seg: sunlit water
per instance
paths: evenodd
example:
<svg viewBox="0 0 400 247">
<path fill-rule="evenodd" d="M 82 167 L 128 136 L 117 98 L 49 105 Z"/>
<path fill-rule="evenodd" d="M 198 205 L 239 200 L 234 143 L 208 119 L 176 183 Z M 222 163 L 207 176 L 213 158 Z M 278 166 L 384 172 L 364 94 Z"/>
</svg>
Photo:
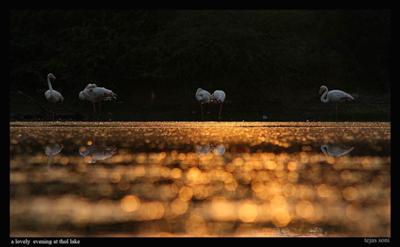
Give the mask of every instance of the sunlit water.
<svg viewBox="0 0 400 247">
<path fill-rule="evenodd" d="M 72 122 L 42 123 L 12 122 L 10 132 L 10 212 L 11 236 L 266 236 L 390 236 L 390 123 L 328 123 L 202 122 L 102 122 L 98 123 Z"/>
</svg>

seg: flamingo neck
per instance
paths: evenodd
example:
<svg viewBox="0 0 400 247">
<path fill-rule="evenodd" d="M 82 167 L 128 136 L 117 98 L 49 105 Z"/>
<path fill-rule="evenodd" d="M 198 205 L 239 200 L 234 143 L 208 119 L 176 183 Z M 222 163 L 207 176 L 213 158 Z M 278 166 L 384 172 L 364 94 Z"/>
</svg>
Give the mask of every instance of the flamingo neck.
<svg viewBox="0 0 400 247">
<path fill-rule="evenodd" d="M 324 89 L 324 92 L 321 97 L 321 101 L 324 103 L 327 103 L 329 101 L 327 96 L 328 92 L 328 89 Z"/>
<path fill-rule="evenodd" d="M 53 90 L 49 76 L 47 79 L 49 90 Z"/>
</svg>

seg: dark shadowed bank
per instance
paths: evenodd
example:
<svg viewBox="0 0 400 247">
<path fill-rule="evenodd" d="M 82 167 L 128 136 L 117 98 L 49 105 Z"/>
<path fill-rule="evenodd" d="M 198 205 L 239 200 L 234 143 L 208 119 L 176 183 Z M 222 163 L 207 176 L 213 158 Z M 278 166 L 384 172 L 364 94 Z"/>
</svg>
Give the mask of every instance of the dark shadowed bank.
<svg viewBox="0 0 400 247">
<path fill-rule="evenodd" d="M 319 99 L 318 90 L 323 83 L 330 89 L 338 88 L 356 96 L 356 103 L 340 105 L 337 120 L 360 121 L 390 121 L 390 78 L 389 63 L 391 48 L 391 12 L 386 10 L 148 10 L 15 10 L 10 12 L 10 120 L 49 120 L 52 112 L 56 112 L 56 119 L 85 120 L 94 119 L 91 113 L 91 104 L 78 100 L 78 93 L 91 81 L 108 88 L 119 94 L 120 101 L 104 104 L 104 113 L 97 119 L 106 120 L 198 120 L 200 108 L 193 97 L 198 86 L 208 90 L 223 89 L 227 94 L 222 120 L 285 121 L 324 121 L 335 120 L 334 105 L 322 104 Z M 48 104 L 43 95 L 47 89 L 46 76 L 50 71 L 57 76 L 52 86 L 64 95 L 65 101 L 61 105 Z M 210 107 L 206 120 L 217 120 L 217 107 Z"/>
</svg>

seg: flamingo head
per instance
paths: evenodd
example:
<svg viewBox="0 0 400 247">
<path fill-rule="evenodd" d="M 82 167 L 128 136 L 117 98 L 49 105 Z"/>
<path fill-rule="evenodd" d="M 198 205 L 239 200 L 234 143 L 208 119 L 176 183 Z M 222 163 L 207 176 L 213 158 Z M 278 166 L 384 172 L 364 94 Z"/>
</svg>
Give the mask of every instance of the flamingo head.
<svg viewBox="0 0 400 247">
<path fill-rule="evenodd" d="M 319 94 L 320 95 L 327 90 L 329 89 L 324 85 L 323 85 L 320 87 Z"/>
<path fill-rule="evenodd" d="M 47 77 L 50 79 L 54 80 L 57 78 L 53 75 L 55 74 L 49 73 Z"/>
<path fill-rule="evenodd" d="M 85 100 L 85 98 L 86 96 L 84 91 L 81 91 L 79 94 L 79 99 L 81 100 Z"/>
<path fill-rule="evenodd" d="M 93 88 L 97 87 L 97 85 L 93 83 L 89 83 L 85 88 L 86 89 Z"/>
</svg>

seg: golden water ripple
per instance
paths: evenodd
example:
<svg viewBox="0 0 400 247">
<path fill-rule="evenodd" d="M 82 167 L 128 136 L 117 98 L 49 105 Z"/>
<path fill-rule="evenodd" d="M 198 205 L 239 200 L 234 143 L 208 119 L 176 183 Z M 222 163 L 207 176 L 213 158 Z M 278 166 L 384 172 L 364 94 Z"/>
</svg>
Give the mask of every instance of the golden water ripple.
<svg viewBox="0 0 400 247">
<path fill-rule="evenodd" d="M 10 130 L 10 211 L 11 236 L 29 235 L 34 236 L 64 235 L 87 236 L 105 235 L 116 236 L 390 236 L 390 123 L 329 123 L 201 122 L 58 122 L 52 123 L 30 122 L 12 122 Z"/>
</svg>

